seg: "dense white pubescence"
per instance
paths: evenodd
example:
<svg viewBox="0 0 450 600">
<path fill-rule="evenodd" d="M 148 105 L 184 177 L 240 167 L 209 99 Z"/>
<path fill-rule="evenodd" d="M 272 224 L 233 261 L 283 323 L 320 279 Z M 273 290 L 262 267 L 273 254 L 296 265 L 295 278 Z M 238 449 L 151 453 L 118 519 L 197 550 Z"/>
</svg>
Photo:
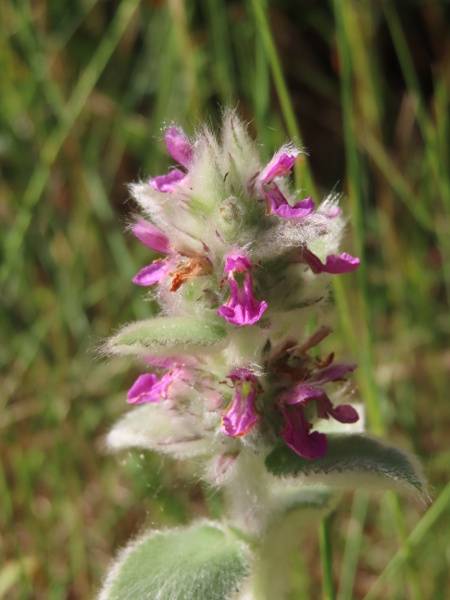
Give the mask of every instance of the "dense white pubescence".
<svg viewBox="0 0 450 600">
<path fill-rule="evenodd" d="M 130 189 L 145 218 L 167 238 L 168 257 L 159 258 L 171 265 L 166 274 L 149 289 L 158 299 L 163 317 L 185 317 L 219 323 L 226 331 L 226 340 L 212 350 L 190 346 L 184 353 L 197 355 L 199 362 L 195 370 L 195 382 L 191 390 L 160 409 L 152 407 L 141 411 L 136 419 L 123 420 L 108 439 L 111 446 L 127 445 L 142 421 L 150 422 L 154 414 L 164 425 L 170 443 L 164 444 L 164 436 L 152 435 L 148 427 L 143 434 L 144 445 L 180 456 L 201 453 L 208 447 L 219 466 L 210 466 L 208 479 L 217 481 L 234 465 L 233 455 L 241 448 L 262 448 L 278 440 L 284 421 L 278 405 L 279 384 L 272 385 L 278 374 L 270 375 L 269 349 L 286 343 L 299 344 L 306 335 L 308 319 L 313 312 L 321 319 L 326 308 L 331 273 L 347 272 L 336 270 L 321 271 L 329 257 L 336 257 L 346 222 L 339 213 L 337 194 L 332 194 L 313 209 L 306 209 L 304 216 L 292 216 L 295 205 L 311 206 L 312 199 L 304 199 L 293 190 L 289 175 L 295 158 L 301 151 L 292 143 L 284 144 L 266 164 L 261 159 L 258 146 L 249 136 L 246 127 L 232 111 L 225 115 L 220 138 L 204 127 L 190 142 L 181 129 L 171 128 L 171 137 L 179 135 L 188 157 L 173 176 L 159 176 L 170 185 L 165 187 L 154 183 L 158 178 L 130 185 Z M 242 401 L 255 397 L 252 415 L 262 413 L 255 426 L 250 417 L 242 416 L 252 426 L 247 429 L 239 424 L 233 403 L 240 385 L 230 379 L 230 374 L 244 368 L 259 383 L 249 384 Z M 234 438 L 223 434 L 223 417 L 236 418 Z M 232 315 L 237 303 L 251 313 L 245 317 Z M 168 434 L 171 417 L 175 423 L 172 433 Z M 286 210 L 277 213 L 277 202 Z M 184 417 L 186 435 L 182 434 Z M 233 299 L 232 286 L 238 299 Z M 286 386 L 292 385 L 285 377 Z"/>
<path fill-rule="evenodd" d="M 182 253 L 191 254 L 206 254 L 213 264 L 219 268 L 223 268 L 223 257 L 233 246 L 247 249 L 255 261 L 284 254 L 288 250 L 315 243 L 320 257 L 337 251 L 345 221 L 338 215 L 332 219 L 327 216 L 337 206 L 338 196 L 331 195 L 310 215 L 301 219 L 286 219 L 266 214 L 266 202 L 260 186 L 255 184 L 258 176 L 264 169 L 256 145 L 248 135 L 245 127 L 234 114 L 226 118 L 223 125 L 221 142 L 207 129 L 201 131 L 193 142 L 194 155 L 186 177 L 170 194 L 155 190 L 149 183 L 141 182 L 130 186 L 132 194 L 147 217 L 167 235 L 173 248 Z M 284 177 L 276 180 L 278 187 L 291 206 L 299 200 Z M 293 152 L 295 147 L 289 144 L 277 151 L 285 153 Z"/>
</svg>

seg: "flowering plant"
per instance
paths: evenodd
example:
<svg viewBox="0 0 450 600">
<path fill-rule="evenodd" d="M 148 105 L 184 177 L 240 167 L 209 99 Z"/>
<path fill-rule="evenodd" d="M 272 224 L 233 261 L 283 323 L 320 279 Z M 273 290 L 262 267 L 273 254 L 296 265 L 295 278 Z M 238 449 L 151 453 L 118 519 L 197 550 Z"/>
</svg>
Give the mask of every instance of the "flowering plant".
<svg viewBox="0 0 450 600">
<path fill-rule="evenodd" d="M 168 152 L 180 167 L 130 187 L 142 212 L 130 229 L 144 245 L 160 255 L 132 279 L 157 297 L 162 311 L 156 318 L 127 325 L 105 344 L 109 354 L 131 354 L 141 359 L 143 372 L 128 392 L 128 403 L 136 406 L 111 430 L 106 441 L 111 450 L 140 447 L 182 458 L 199 457 L 205 482 L 223 491 L 227 512 L 222 522 L 198 522 L 185 529 L 146 533 L 122 552 L 107 578 L 100 599 L 132 597 L 147 598 L 283 598 L 289 593 L 286 559 L 296 546 L 302 525 L 330 512 L 337 490 L 363 484 L 380 489 L 400 489 L 425 494 L 425 483 L 419 467 L 409 455 L 365 434 L 362 406 L 351 401 L 348 376 L 357 365 L 335 360 L 333 353 L 323 357 L 318 349 L 331 330 L 325 323 L 312 330 L 307 326 L 313 314 L 323 321 L 327 306 L 330 278 L 356 270 L 360 260 L 338 250 L 345 225 L 335 194 L 317 206 L 311 196 L 300 200 L 288 179 L 300 149 L 292 143 L 284 145 L 267 164 L 262 164 L 257 147 L 234 112 L 225 113 L 220 140 L 206 127 L 190 140 L 180 128 L 171 125 L 164 134 Z"/>
</svg>

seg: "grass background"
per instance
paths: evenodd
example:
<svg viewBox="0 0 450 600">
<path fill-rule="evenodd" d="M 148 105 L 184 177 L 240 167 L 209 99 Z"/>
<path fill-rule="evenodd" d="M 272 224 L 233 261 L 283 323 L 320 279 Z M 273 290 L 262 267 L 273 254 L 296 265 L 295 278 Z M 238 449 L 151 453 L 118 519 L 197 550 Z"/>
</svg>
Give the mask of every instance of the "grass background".
<svg viewBox="0 0 450 600">
<path fill-rule="evenodd" d="M 96 346 L 123 322 L 150 315 L 154 307 L 142 300 L 142 291 L 129 280 L 148 259 L 146 249 L 122 230 L 133 209 L 124 184 L 165 170 L 168 164 L 160 127 L 174 120 L 190 131 L 203 119 L 217 123 L 221 105 L 236 106 L 265 148 L 266 158 L 290 136 L 298 134 L 311 155 L 297 174 L 300 185 L 319 200 L 333 188 L 344 193 L 344 211 L 350 215 L 351 232 L 346 247 L 364 260 L 356 274 L 336 279 L 334 294 L 340 311 L 333 340 L 337 351 L 358 359 L 360 396 L 366 403 L 373 431 L 416 453 L 423 463 L 436 502 L 428 512 L 388 495 L 347 494 L 328 526 L 333 552 L 333 571 L 338 600 L 368 598 L 446 600 L 450 583 L 449 448 L 450 411 L 448 406 L 450 255 L 450 119 L 450 4 L 444 1 L 337 0 L 333 1 L 117 0 L 6 0 L 0 6 L 0 169 L 1 286 L 0 503 L 0 597 L 23 599 L 82 599 L 92 597 L 114 552 L 145 525 L 165 526 L 219 511 L 219 502 L 178 464 L 150 454 L 125 456 L 120 460 L 104 455 L 101 438 L 125 409 L 125 392 L 138 373 L 129 361 L 96 360 Z M 333 597 L 322 586 L 318 530 L 311 530 L 295 558 L 296 598 Z"/>
</svg>

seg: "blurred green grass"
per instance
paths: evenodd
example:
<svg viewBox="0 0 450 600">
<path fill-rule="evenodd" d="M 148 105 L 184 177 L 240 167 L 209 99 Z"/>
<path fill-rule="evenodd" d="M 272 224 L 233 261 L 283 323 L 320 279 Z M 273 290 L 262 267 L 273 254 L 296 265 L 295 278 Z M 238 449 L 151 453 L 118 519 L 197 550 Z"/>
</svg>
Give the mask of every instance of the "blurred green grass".
<svg viewBox="0 0 450 600">
<path fill-rule="evenodd" d="M 76 0 L 72 2 L 7 0 L 0 7 L 0 64 L 2 75 L 0 110 L 1 345 L 0 446 L 0 598 L 75 599 L 92 597 L 114 552 L 145 525 L 164 526 L 220 510 L 219 501 L 211 491 L 202 489 L 193 471 L 153 455 L 131 455 L 120 460 L 103 454 L 101 437 L 125 409 L 125 391 L 138 372 L 129 361 L 97 360 L 96 348 L 119 324 L 153 314 L 156 308 L 129 280 L 148 258 L 144 249 L 123 231 L 134 206 L 128 200 L 126 183 L 161 172 L 167 165 L 160 127 L 174 119 L 190 131 L 203 119 L 217 123 L 222 105 L 237 106 L 270 157 L 271 151 L 299 129 L 310 156 L 299 175 L 300 184 L 320 198 L 334 187 L 345 194 L 343 204 L 351 225 L 347 248 L 364 257 L 364 268 L 336 284 L 334 294 L 341 312 L 333 342 L 339 353 L 353 354 L 360 364 L 359 393 L 366 402 L 373 430 L 419 455 L 437 500 L 436 521 L 422 521 L 422 509 L 385 497 L 346 494 L 331 525 L 335 577 L 339 600 L 365 597 L 398 549 L 407 554 L 406 536 L 418 523 L 421 528 L 410 542 L 409 555 L 372 597 L 446 600 L 450 553 L 447 480 L 450 455 L 446 441 L 450 425 L 448 404 L 450 256 L 449 4 L 437 1 L 393 2 L 345 0 L 341 2 L 184 0 Z M 321 598 L 318 532 L 313 529 L 295 557 L 297 597 Z"/>
</svg>

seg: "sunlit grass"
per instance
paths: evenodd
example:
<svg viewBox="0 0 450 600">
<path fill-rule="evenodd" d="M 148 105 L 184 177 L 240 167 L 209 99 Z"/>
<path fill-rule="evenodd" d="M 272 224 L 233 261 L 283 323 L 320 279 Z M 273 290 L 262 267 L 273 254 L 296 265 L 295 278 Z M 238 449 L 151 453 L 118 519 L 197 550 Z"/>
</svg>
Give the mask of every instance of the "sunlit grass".
<svg viewBox="0 0 450 600">
<path fill-rule="evenodd" d="M 300 168 L 301 186 L 318 199 L 336 185 L 351 225 L 346 249 L 365 258 L 359 273 L 341 278 L 333 292 L 341 313 L 332 341 L 340 354 L 353 354 L 360 365 L 359 388 L 373 430 L 420 455 L 429 478 L 437 508 L 424 518 L 422 508 L 386 497 L 347 494 L 329 525 L 337 598 L 445 599 L 449 573 L 448 530 L 448 482 L 448 409 L 450 253 L 449 201 L 450 180 L 449 55 L 445 37 L 445 10 L 439 2 L 417 2 L 404 14 L 391 2 L 336 2 L 316 7 L 313 2 L 203 2 L 118 0 L 114 2 L 7 1 L 0 9 L 2 92 L 0 96 L 0 204 L 2 301 L 0 358 L 3 392 L 0 396 L 0 507 L 0 596 L 10 598 L 90 598 L 116 550 L 145 524 L 160 527 L 219 510 L 219 498 L 198 485 L 195 471 L 152 455 L 125 457 L 122 463 L 103 453 L 102 436 L 125 409 L 124 392 L 137 373 L 129 361 L 98 361 L 96 348 L 122 323 L 154 314 L 155 308 L 129 280 L 149 257 L 123 230 L 132 211 L 125 183 L 159 173 L 166 166 L 160 126 L 175 119 L 190 131 L 204 118 L 214 124 L 222 105 L 236 106 L 269 151 L 300 131 L 311 158 Z M 296 580 L 298 597 L 321 598 L 318 529 L 313 529 L 300 547 Z"/>
</svg>

